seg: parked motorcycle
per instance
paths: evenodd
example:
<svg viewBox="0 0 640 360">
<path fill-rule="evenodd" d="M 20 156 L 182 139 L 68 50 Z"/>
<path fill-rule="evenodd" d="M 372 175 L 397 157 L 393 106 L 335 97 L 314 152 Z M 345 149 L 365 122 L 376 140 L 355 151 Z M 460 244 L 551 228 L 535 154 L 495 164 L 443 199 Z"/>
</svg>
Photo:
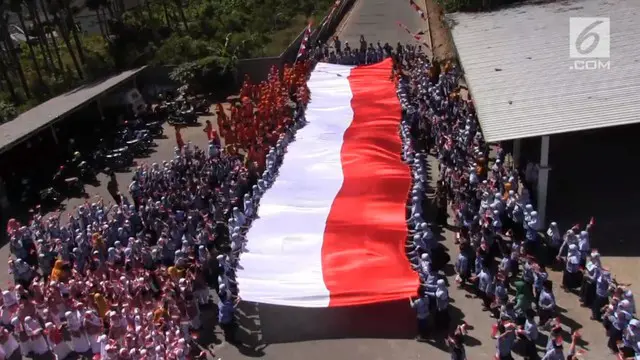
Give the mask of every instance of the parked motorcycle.
<svg viewBox="0 0 640 360">
<path fill-rule="evenodd" d="M 78 174 L 80 179 L 85 182 L 91 182 L 96 180 L 96 174 L 93 168 L 92 169 L 86 161 L 82 161 L 76 165 Z"/>
<path fill-rule="evenodd" d="M 197 124 L 197 115 L 192 111 L 188 111 L 186 112 L 179 112 L 176 114 L 171 114 L 168 119 L 168 123 L 172 125 L 192 125 Z"/>
<path fill-rule="evenodd" d="M 158 138 L 158 137 L 162 137 L 164 133 L 164 130 L 161 123 L 157 121 L 147 122 L 146 125 L 147 129 L 152 136 Z"/>
<path fill-rule="evenodd" d="M 72 193 L 79 194 L 84 192 L 84 186 L 78 177 L 73 176 L 69 176 L 69 171 L 67 167 L 63 165 L 59 169 L 54 176 L 52 180 L 53 188 L 62 193 Z"/>
<path fill-rule="evenodd" d="M 49 188 L 44 189 L 39 192 L 41 206 L 42 205 L 46 207 L 55 206 L 61 203 L 63 199 L 62 195 L 52 187 L 47 187 Z"/>
<path fill-rule="evenodd" d="M 194 99 L 194 100 L 190 102 L 192 107 L 193 107 L 195 113 L 202 114 L 209 114 L 211 105 L 209 101 L 205 99 Z"/>
</svg>

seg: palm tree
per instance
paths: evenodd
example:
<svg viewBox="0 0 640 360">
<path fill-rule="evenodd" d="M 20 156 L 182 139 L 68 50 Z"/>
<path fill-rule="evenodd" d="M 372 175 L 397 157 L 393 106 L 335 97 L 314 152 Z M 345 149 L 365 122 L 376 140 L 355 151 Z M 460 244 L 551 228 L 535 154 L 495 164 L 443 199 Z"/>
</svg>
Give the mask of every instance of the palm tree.
<svg viewBox="0 0 640 360">
<path fill-rule="evenodd" d="M 71 6 L 70 8 L 70 0 L 60 0 L 62 4 L 66 14 L 67 27 L 71 29 L 71 33 L 73 37 L 77 50 L 79 59 L 82 64 L 85 64 L 84 50 L 78 34 L 78 28 L 75 23 L 74 16 Z"/>
<path fill-rule="evenodd" d="M 44 27 L 45 36 L 48 43 L 48 38 L 50 35 L 54 50 L 60 71 L 64 72 L 65 68 L 64 69 L 64 64 L 62 60 L 60 52 L 60 48 L 59 48 L 55 31 L 55 25 L 50 21 L 49 16 L 49 8 L 45 2 L 45 0 L 40 0 L 40 6 L 44 15 L 46 24 Z M 40 12 L 39 11 L 36 6 L 36 13 Z"/>
<path fill-rule="evenodd" d="M 5 49 L 7 49 L 8 55 L 20 79 L 26 98 L 29 99 L 31 98 L 31 94 L 22 65 L 17 55 L 17 51 L 14 45 L 14 41 L 11 37 L 10 33 L 8 29 L 8 15 L 6 6 L 3 2 L 0 6 L 0 31 L 5 44 Z"/>
<path fill-rule="evenodd" d="M 45 60 L 45 65 L 50 74 L 55 70 L 55 65 L 54 60 L 44 27 L 38 9 L 37 4 L 35 0 L 24 0 L 26 6 L 31 18 L 34 23 L 34 28 L 37 31 L 40 41 L 39 41 L 43 56 Z"/>
<path fill-rule="evenodd" d="M 67 27 L 67 22 L 60 19 L 58 14 L 62 10 L 58 1 L 54 0 L 49 3 L 49 10 L 53 16 L 53 22 L 57 25 L 59 29 L 64 42 L 68 50 L 77 72 L 80 79 L 83 79 L 83 74 L 82 69 L 71 44 L 69 37 L 69 33 Z"/>
<path fill-rule="evenodd" d="M 25 42 L 29 50 L 31 61 L 33 62 L 33 66 L 41 86 L 45 86 L 46 87 L 39 64 L 38 63 L 32 43 L 31 44 L 29 33 L 28 35 L 26 24 L 24 20 L 22 4 L 22 0 L 10 0 L 10 8 L 12 12 L 16 14 L 19 20 L 21 26 L 25 34 Z"/>
</svg>

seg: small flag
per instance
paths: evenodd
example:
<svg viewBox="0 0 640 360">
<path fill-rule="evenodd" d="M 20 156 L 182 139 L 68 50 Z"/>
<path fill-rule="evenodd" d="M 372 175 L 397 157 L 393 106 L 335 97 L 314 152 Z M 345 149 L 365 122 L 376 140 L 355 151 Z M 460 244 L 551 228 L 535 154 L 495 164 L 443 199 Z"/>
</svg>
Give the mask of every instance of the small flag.
<svg viewBox="0 0 640 360">
<path fill-rule="evenodd" d="M 426 21 L 427 19 L 425 13 L 417 4 L 414 0 L 409 0 L 409 3 L 412 8 L 417 12 L 422 19 Z"/>
<path fill-rule="evenodd" d="M 307 49 L 307 44 L 311 35 L 312 21 L 310 21 L 304 34 L 303 38 L 301 42 L 300 48 L 297 55 L 296 60 L 305 54 Z"/>
<path fill-rule="evenodd" d="M 413 33 L 407 26 L 400 22 L 397 22 L 398 26 L 399 26 L 403 29 L 417 41 L 421 41 L 422 39 L 423 38 L 419 35 Z"/>
</svg>

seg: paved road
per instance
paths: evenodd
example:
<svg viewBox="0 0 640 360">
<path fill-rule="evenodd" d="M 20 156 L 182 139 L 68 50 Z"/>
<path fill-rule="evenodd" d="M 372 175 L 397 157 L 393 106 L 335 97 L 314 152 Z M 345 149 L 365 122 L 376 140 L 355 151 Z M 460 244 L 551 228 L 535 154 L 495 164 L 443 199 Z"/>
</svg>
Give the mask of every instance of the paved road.
<svg viewBox="0 0 640 360">
<path fill-rule="evenodd" d="M 390 0 L 357 0 L 349 14 L 345 18 L 335 33 L 344 41 L 348 41 L 352 48 L 359 46 L 359 39 L 362 34 L 368 42 L 374 43 L 379 41 L 383 44 L 387 42 L 395 47 L 396 42 L 419 44 L 416 40 L 397 24 L 399 22 L 405 25 L 414 33 L 427 30 L 427 24 L 409 5 L 409 0 L 394 1 Z M 424 0 L 417 0 L 420 7 L 425 11 Z M 428 43 L 428 35 L 422 38 Z"/>
</svg>

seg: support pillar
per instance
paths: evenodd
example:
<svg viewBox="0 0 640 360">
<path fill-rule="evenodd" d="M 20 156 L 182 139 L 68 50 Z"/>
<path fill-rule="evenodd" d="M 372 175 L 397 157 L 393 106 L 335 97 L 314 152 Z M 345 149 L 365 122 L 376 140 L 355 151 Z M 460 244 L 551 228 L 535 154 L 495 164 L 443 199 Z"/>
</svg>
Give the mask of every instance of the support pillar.
<svg viewBox="0 0 640 360">
<path fill-rule="evenodd" d="M 513 152 L 512 154 L 513 158 L 513 162 L 514 168 L 519 169 L 520 165 L 521 151 L 521 139 L 516 139 L 514 140 L 513 141 Z"/>
<path fill-rule="evenodd" d="M 59 140 L 57 136 L 56 131 L 54 127 L 55 126 L 50 126 L 50 128 L 54 141 L 56 145 L 59 145 Z"/>
<path fill-rule="evenodd" d="M 102 121 L 105 119 L 104 117 L 102 103 L 100 96 L 96 99 L 96 103 L 98 111 L 100 116 L 100 120 Z"/>
<path fill-rule="evenodd" d="M 550 136 L 543 136 L 541 139 L 541 148 L 539 169 L 538 173 L 537 196 L 538 217 L 542 228 L 546 225 L 546 213 L 547 197 L 549 174 L 550 169 L 548 161 L 549 159 L 549 148 Z"/>
</svg>

